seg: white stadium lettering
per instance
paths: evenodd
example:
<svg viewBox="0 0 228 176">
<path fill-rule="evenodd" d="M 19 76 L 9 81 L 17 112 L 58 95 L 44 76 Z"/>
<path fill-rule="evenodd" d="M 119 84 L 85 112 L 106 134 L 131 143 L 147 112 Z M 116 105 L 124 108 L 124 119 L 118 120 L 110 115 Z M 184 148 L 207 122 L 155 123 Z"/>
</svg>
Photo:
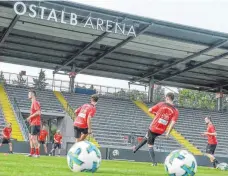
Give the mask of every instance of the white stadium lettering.
<svg viewBox="0 0 228 176">
<path fill-rule="evenodd" d="M 86 22 L 84 26 L 85 27 L 91 28 L 94 29 L 94 27 L 93 23 L 91 19 L 91 17 L 89 17 Z"/>
<path fill-rule="evenodd" d="M 14 5 L 14 10 L 17 15 L 24 15 L 26 13 L 27 9 L 26 5 L 22 2 L 16 2 Z M 19 7 L 23 7 L 22 8 L 19 12 Z"/>
<path fill-rule="evenodd" d="M 29 6 L 29 11 L 30 9 L 31 13 L 29 13 L 29 15 L 31 18 L 35 18 L 37 14 L 35 8 L 36 10 L 36 6 L 32 4 L 32 5 Z"/>
<path fill-rule="evenodd" d="M 89 17 L 85 17 L 84 20 L 80 21 L 78 20 L 77 13 L 69 12 L 67 12 L 63 10 L 48 9 L 47 7 L 42 6 L 38 6 L 34 4 L 30 4 L 27 9 L 27 7 L 25 3 L 19 1 L 14 4 L 14 12 L 18 15 L 22 16 L 23 15 L 28 16 L 32 18 L 38 18 L 44 20 L 52 21 L 70 25 L 75 26 L 79 25 L 80 23 L 80 27 L 83 27 L 101 31 L 129 36 L 133 36 L 136 37 L 136 34 L 135 29 L 133 25 L 128 25 L 124 23 L 120 23 L 109 20 L 105 20 L 100 18 L 94 18 L 90 16 Z M 40 13 L 38 13 L 38 9 L 40 9 Z M 70 18 L 66 18 L 66 15 L 70 16 L 68 17 Z"/>
<path fill-rule="evenodd" d="M 56 13 L 54 9 L 52 9 L 47 19 L 48 20 L 53 19 L 56 23 L 57 21 Z"/>
<path fill-rule="evenodd" d="M 61 22 L 62 24 L 66 24 L 66 21 L 64 21 L 65 19 L 64 20 L 65 16 L 65 12 L 63 11 L 61 11 Z"/>
<path fill-rule="evenodd" d="M 112 28 L 113 25 L 111 25 L 115 22 L 108 20 L 107 19 L 106 26 L 106 32 L 110 32 L 111 34 L 112 30 L 109 29 Z"/>
<path fill-rule="evenodd" d="M 77 26 L 77 15 L 75 13 L 71 13 L 70 20 L 70 24 L 75 26 L 76 24 Z"/>
<path fill-rule="evenodd" d="M 115 33 L 118 33 L 119 30 L 121 35 L 122 33 L 124 36 L 125 32 L 125 24 L 116 23 L 115 28 Z M 122 29 L 121 27 L 122 25 Z"/>
<path fill-rule="evenodd" d="M 38 7 L 41 9 L 41 19 L 44 19 L 44 12 L 47 8 L 42 6 Z"/>
<path fill-rule="evenodd" d="M 102 19 L 98 18 L 97 21 L 97 30 L 99 30 L 104 31 L 103 27 L 104 21 Z"/>
</svg>

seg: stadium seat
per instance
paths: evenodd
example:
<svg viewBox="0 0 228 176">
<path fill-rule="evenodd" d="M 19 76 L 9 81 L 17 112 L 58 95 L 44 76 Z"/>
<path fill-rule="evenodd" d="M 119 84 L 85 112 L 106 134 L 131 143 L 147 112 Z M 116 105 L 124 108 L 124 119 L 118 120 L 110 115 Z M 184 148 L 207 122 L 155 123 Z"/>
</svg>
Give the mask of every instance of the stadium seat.
<svg viewBox="0 0 228 176">
<path fill-rule="evenodd" d="M 5 121 L 3 115 L 1 107 L 0 108 L 0 133 L 1 133 L 5 125 Z"/>
<path fill-rule="evenodd" d="M 42 111 L 42 112 L 57 113 L 59 113 L 64 112 L 62 106 L 56 98 L 52 91 L 48 90 L 40 91 L 37 90 L 37 98 L 39 102 L 40 100 Z M 13 102 L 13 100 L 15 97 L 21 110 L 29 110 L 31 105 L 31 103 L 28 99 L 28 90 L 30 89 L 14 86 L 8 85 L 6 86 L 5 87 L 7 92 L 10 98 L 11 102 Z"/>
<path fill-rule="evenodd" d="M 128 100 L 118 99 L 102 96 L 101 95 L 99 101 L 97 105 L 97 112 L 95 117 L 93 120 L 93 131 L 95 138 L 101 146 L 129 147 L 128 148 L 132 147 L 133 143 L 129 143 L 130 140 L 126 140 L 126 136 L 131 136 L 133 132 L 136 137 L 141 136 L 145 136 L 149 125 L 151 123 L 151 119 L 143 112 L 137 107 L 135 105 L 132 101 Z M 75 109 L 81 105 L 85 103 L 89 103 L 90 97 L 87 95 L 63 92 L 64 96 L 71 106 Z M 173 139 L 165 139 L 161 137 L 160 140 L 157 140 L 155 145 L 157 150 L 162 151 L 170 151 L 182 147 Z M 147 149 L 145 146 L 143 149 Z"/>
<path fill-rule="evenodd" d="M 218 156 L 228 156 L 227 151 L 228 138 L 227 133 L 228 122 L 227 113 L 223 113 L 214 111 L 203 110 L 201 109 L 179 108 L 178 107 L 180 116 L 178 122 L 175 127 L 175 129 L 179 132 L 187 139 L 199 149 L 204 153 L 206 148 L 207 143 L 207 139 L 201 136 L 201 133 L 206 131 L 206 125 L 204 121 L 204 117 L 211 116 L 217 132 L 218 134 L 217 139 L 218 137 L 218 144 L 215 155 Z M 150 104 L 148 104 L 148 106 L 153 106 Z"/>
</svg>

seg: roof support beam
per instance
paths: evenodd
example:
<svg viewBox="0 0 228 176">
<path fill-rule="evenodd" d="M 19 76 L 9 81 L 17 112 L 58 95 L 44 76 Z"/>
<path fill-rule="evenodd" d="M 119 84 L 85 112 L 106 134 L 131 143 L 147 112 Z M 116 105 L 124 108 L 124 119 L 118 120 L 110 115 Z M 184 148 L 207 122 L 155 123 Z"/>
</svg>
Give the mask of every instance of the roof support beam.
<svg viewBox="0 0 228 176">
<path fill-rule="evenodd" d="M 90 49 L 91 48 L 96 44 L 106 37 L 106 36 L 111 33 L 107 32 L 104 32 L 90 43 L 86 45 L 86 46 L 81 49 L 76 53 L 72 56 L 66 61 L 62 63 L 62 66 L 56 69 L 55 70 L 53 73 L 54 74 L 61 70 L 63 67 L 68 65 L 73 62 L 74 62 L 74 61 L 78 56 L 82 55 L 85 51 Z M 122 21 L 125 19 L 120 20 Z M 114 27 L 115 26 L 111 27 L 114 28 Z"/>
<path fill-rule="evenodd" d="M 0 38 L 0 48 L 1 46 L 5 41 L 9 35 L 10 33 L 13 29 L 13 28 L 18 20 L 19 20 L 20 16 L 19 15 L 15 15 L 15 16 L 8 27 L 4 32 L 2 36 Z"/>
<path fill-rule="evenodd" d="M 147 88 L 148 84 L 149 83 L 132 83 L 134 84 L 129 84 L 131 85 L 144 86 L 146 86 Z"/>
<path fill-rule="evenodd" d="M 228 86 L 228 82 L 225 82 L 225 83 L 213 86 L 213 87 L 207 90 L 213 89 L 217 89 L 221 87 L 224 88 L 222 87 L 227 87 Z"/>
<path fill-rule="evenodd" d="M 212 58 L 205 61 L 199 63 L 193 66 L 187 68 L 178 72 L 168 76 L 165 78 L 161 80 L 158 80 L 160 81 L 158 82 L 163 81 L 178 75 L 184 72 L 186 72 L 199 67 L 206 64 L 216 61 L 225 57 L 228 56 L 228 52 L 225 53 L 218 56 L 216 56 Z"/>
<path fill-rule="evenodd" d="M 228 42 L 228 38 L 227 40 L 224 40 L 220 41 L 217 43 L 207 48 L 202 50 L 187 57 L 182 59 L 178 59 L 177 61 L 170 64 L 168 64 L 162 68 L 157 70 L 153 72 L 145 73 L 145 75 L 140 78 L 135 80 L 130 83 L 133 83 L 139 81 L 145 78 L 153 76 L 167 69 L 171 68 L 176 65 L 181 63 L 186 62 L 197 57 L 210 51 L 214 49 L 222 46 Z"/>
<path fill-rule="evenodd" d="M 119 43 L 115 46 L 109 49 L 105 52 L 100 55 L 93 60 L 87 65 L 83 68 L 78 71 L 77 73 L 80 73 L 88 68 L 94 64 L 98 61 L 102 59 L 113 52 L 117 49 L 122 47 L 124 45 L 131 41 L 136 37 L 133 36 L 131 36 L 121 42 Z M 138 35 L 138 36 L 146 31 L 151 25 L 147 25 L 147 26 L 143 28 L 139 31 L 137 35 Z"/>
<path fill-rule="evenodd" d="M 224 88 L 222 87 L 227 87 L 228 85 L 227 81 L 226 83 L 220 85 L 212 88 L 213 89 L 217 89 L 221 87 Z"/>
<path fill-rule="evenodd" d="M 61 67 L 58 68 L 53 72 L 54 74 L 61 70 L 63 67 L 68 65 L 73 62 L 76 58 L 84 53 L 84 52 L 92 47 L 108 35 L 108 32 L 105 32 L 99 36 L 94 40 L 90 43 L 88 44 L 77 52 L 75 55 L 71 56 L 68 60 L 63 63 Z"/>
<path fill-rule="evenodd" d="M 202 85 L 195 84 L 191 82 L 184 82 L 180 81 L 176 80 L 178 81 L 167 81 L 161 82 L 157 85 L 169 86 L 170 87 L 187 88 L 200 90 L 201 89 L 205 90 L 209 88 L 210 88 L 210 86 Z"/>
</svg>

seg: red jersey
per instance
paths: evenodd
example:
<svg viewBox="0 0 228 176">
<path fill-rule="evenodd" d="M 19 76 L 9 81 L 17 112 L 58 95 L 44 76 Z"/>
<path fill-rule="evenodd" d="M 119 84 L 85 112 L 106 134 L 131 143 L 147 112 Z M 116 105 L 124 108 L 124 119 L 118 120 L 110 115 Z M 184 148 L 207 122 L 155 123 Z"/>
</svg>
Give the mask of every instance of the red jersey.
<svg viewBox="0 0 228 176">
<path fill-rule="evenodd" d="M 3 130 L 3 134 L 7 137 L 4 138 L 9 139 L 10 139 L 12 130 L 12 128 L 5 127 Z"/>
<path fill-rule="evenodd" d="M 165 132 L 171 121 L 177 121 L 179 115 L 179 111 L 173 106 L 167 103 L 162 102 L 157 104 L 156 105 L 149 109 L 149 112 L 155 115 L 155 117 L 151 124 L 150 125 L 149 129 L 153 132 L 158 134 L 162 134 Z"/>
<path fill-rule="evenodd" d="M 53 142 L 60 144 L 62 139 L 62 135 L 56 133 L 54 136 L 54 140 L 56 140 Z"/>
<path fill-rule="evenodd" d="M 96 107 L 94 105 L 90 104 L 84 104 L 84 105 L 80 107 L 77 109 L 76 109 L 75 113 L 77 117 L 76 118 L 74 124 L 74 126 L 81 128 L 88 128 L 87 120 L 89 116 L 94 117 L 94 116 L 96 112 Z"/>
<path fill-rule="evenodd" d="M 38 138 L 39 141 L 46 141 L 46 140 L 48 133 L 46 130 L 42 130 L 41 129 L 40 134 Z"/>
<path fill-rule="evenodd" d="M 35 100 L 36 101 L 33 101 L 31 106 L 30 115 L 32 115 L 38 111 L 41 111 L 40 103 L 39 102 Z M 38 115 L 34 117 L 32 119 L 31 117 L 30 124 L 32 126 L 40 126 L 41 124 L 41 117 L 42 116 Z"/>
<path fill-rule="evenodd" d="M 208 135 L 207 134 L 208 140 L 208 144 L 210 144 L 214 145 L 218 143 L 217 141 L 217 137 L 216 136 Z M 215 128 L 213 124 L 209 124 L 207 128 L 207 132 L 210 133 L 215 133 L 216 132 Z"/>
</svg>

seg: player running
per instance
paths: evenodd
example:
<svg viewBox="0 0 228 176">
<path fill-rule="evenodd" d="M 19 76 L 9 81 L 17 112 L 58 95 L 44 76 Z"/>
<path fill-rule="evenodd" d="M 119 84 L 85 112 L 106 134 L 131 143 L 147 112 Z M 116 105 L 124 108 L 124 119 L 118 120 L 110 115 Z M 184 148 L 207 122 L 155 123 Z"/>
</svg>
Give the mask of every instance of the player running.
<svg viewBox="0 0 228 176">
<path fill-rule="evenodd" d="M 157 104 L 151 108 L 149 110 L 150 113 L 155 115 L 155 116 L 150 126 L 147 134 L 144 138 L 141 143 L 138 144 L 138 146 L 134 147 L 133 151 L 134 153 L 147 143 L 148 144 L 149 152 L 153 165 L 153 166 L 157 166 L 157 163 L 155 159 L 155 155 L 153 147 L 155 142 L 156 137 L 157 137 L 165 133 L 165 132 L 168 127 L 168 130 L 166 134 L 167 139 L 168 138 L 178 118 L 179 114 L 179 113 L 178 109 L 174 107 L 174 103 L 173 102 L 174 98 L 174 94 L 170 92 L 170 93 L 167 94 L 165 98 L 165 102 L 161 102 Z"/>
<path fill-rule="evenodd" d="M 46 143 L 47 141 L 48 131 L 47 131 L 45 126 L 43 126 L 41 132 L 40 130 L 40 134 L 38 138 L 39 146 L 39 152 L 40 150 L 40 146 L 43 145 L 44 149 L 46 155 L 48 155 L 47 147 Z"/>
<path fill-rule="evenodd" d="M 74 122 L 74 129 L 76 141 L 77 142 L 85 140 L 88 135 L 92 134 L 91 123 L 91 118 L 93 118 L 96 112 L 96 108 L 95 105 L 97 104 L 98 100 L 99 99 L 97 95 L 92 95 L 90 104 L 85 104 L 77 109 L 75 110 L 76 118 Z"/>
<path fill-rule="evenodd" d="M 206 148 L 206 154 L 205 154 L 210 160 L 214 168 L 216 168 L 219 163 L 215 157 L 214 156 L 215 151 L 218 143 L 217 140 L 217 133 L 215 127 L 212 122 L 211 117 L 206 117 L 205 120 L 205 122 L 207 126 L 207 132 L 202 133 L 202 136 L 204 136 L 208 138 L 208 144 Z"/>
<path fill-rule="evenodd" d="M 55 151 L 58 147 L 58 154 L 60 157 L 61 148 L 62 140 L 62 136 L 60 130 L 57 130 L 56 134 L 54 136 L 54 146 L 52 150 L 50 151 L 49 156 L 53 155 L 53 151 L 54 153 Z"/>
<path fill-rule="evenodd" d="M 9 146 L 9 154 L 13 154 L 12 147 L 12 143 L 10 139 L 11 138 L 12 130 L 12 124 L 10 123 L 9 122 L 3 130 L 2 133 L 2 142 L 0 143 L 0 147 L 4 144 L 8 144 Z"/>
<path fill-rule="evenodd" d="M 36 93 L 34 90 L 30 90 L 28 96 L 28 97 L 31 101 L 32 102 L 30 111 L 30 115 L 27 119 L 30 125 L 29 132 L 30 130 L 29 138 L 30 136 L 30 154 L 27 156 L 32 157 L 39 157 L 40 154 L 39 149 L 38 137 L 40 132 L 41 120 L 41 109 L 40 104 L 36 99 Z"/>
</svg>

